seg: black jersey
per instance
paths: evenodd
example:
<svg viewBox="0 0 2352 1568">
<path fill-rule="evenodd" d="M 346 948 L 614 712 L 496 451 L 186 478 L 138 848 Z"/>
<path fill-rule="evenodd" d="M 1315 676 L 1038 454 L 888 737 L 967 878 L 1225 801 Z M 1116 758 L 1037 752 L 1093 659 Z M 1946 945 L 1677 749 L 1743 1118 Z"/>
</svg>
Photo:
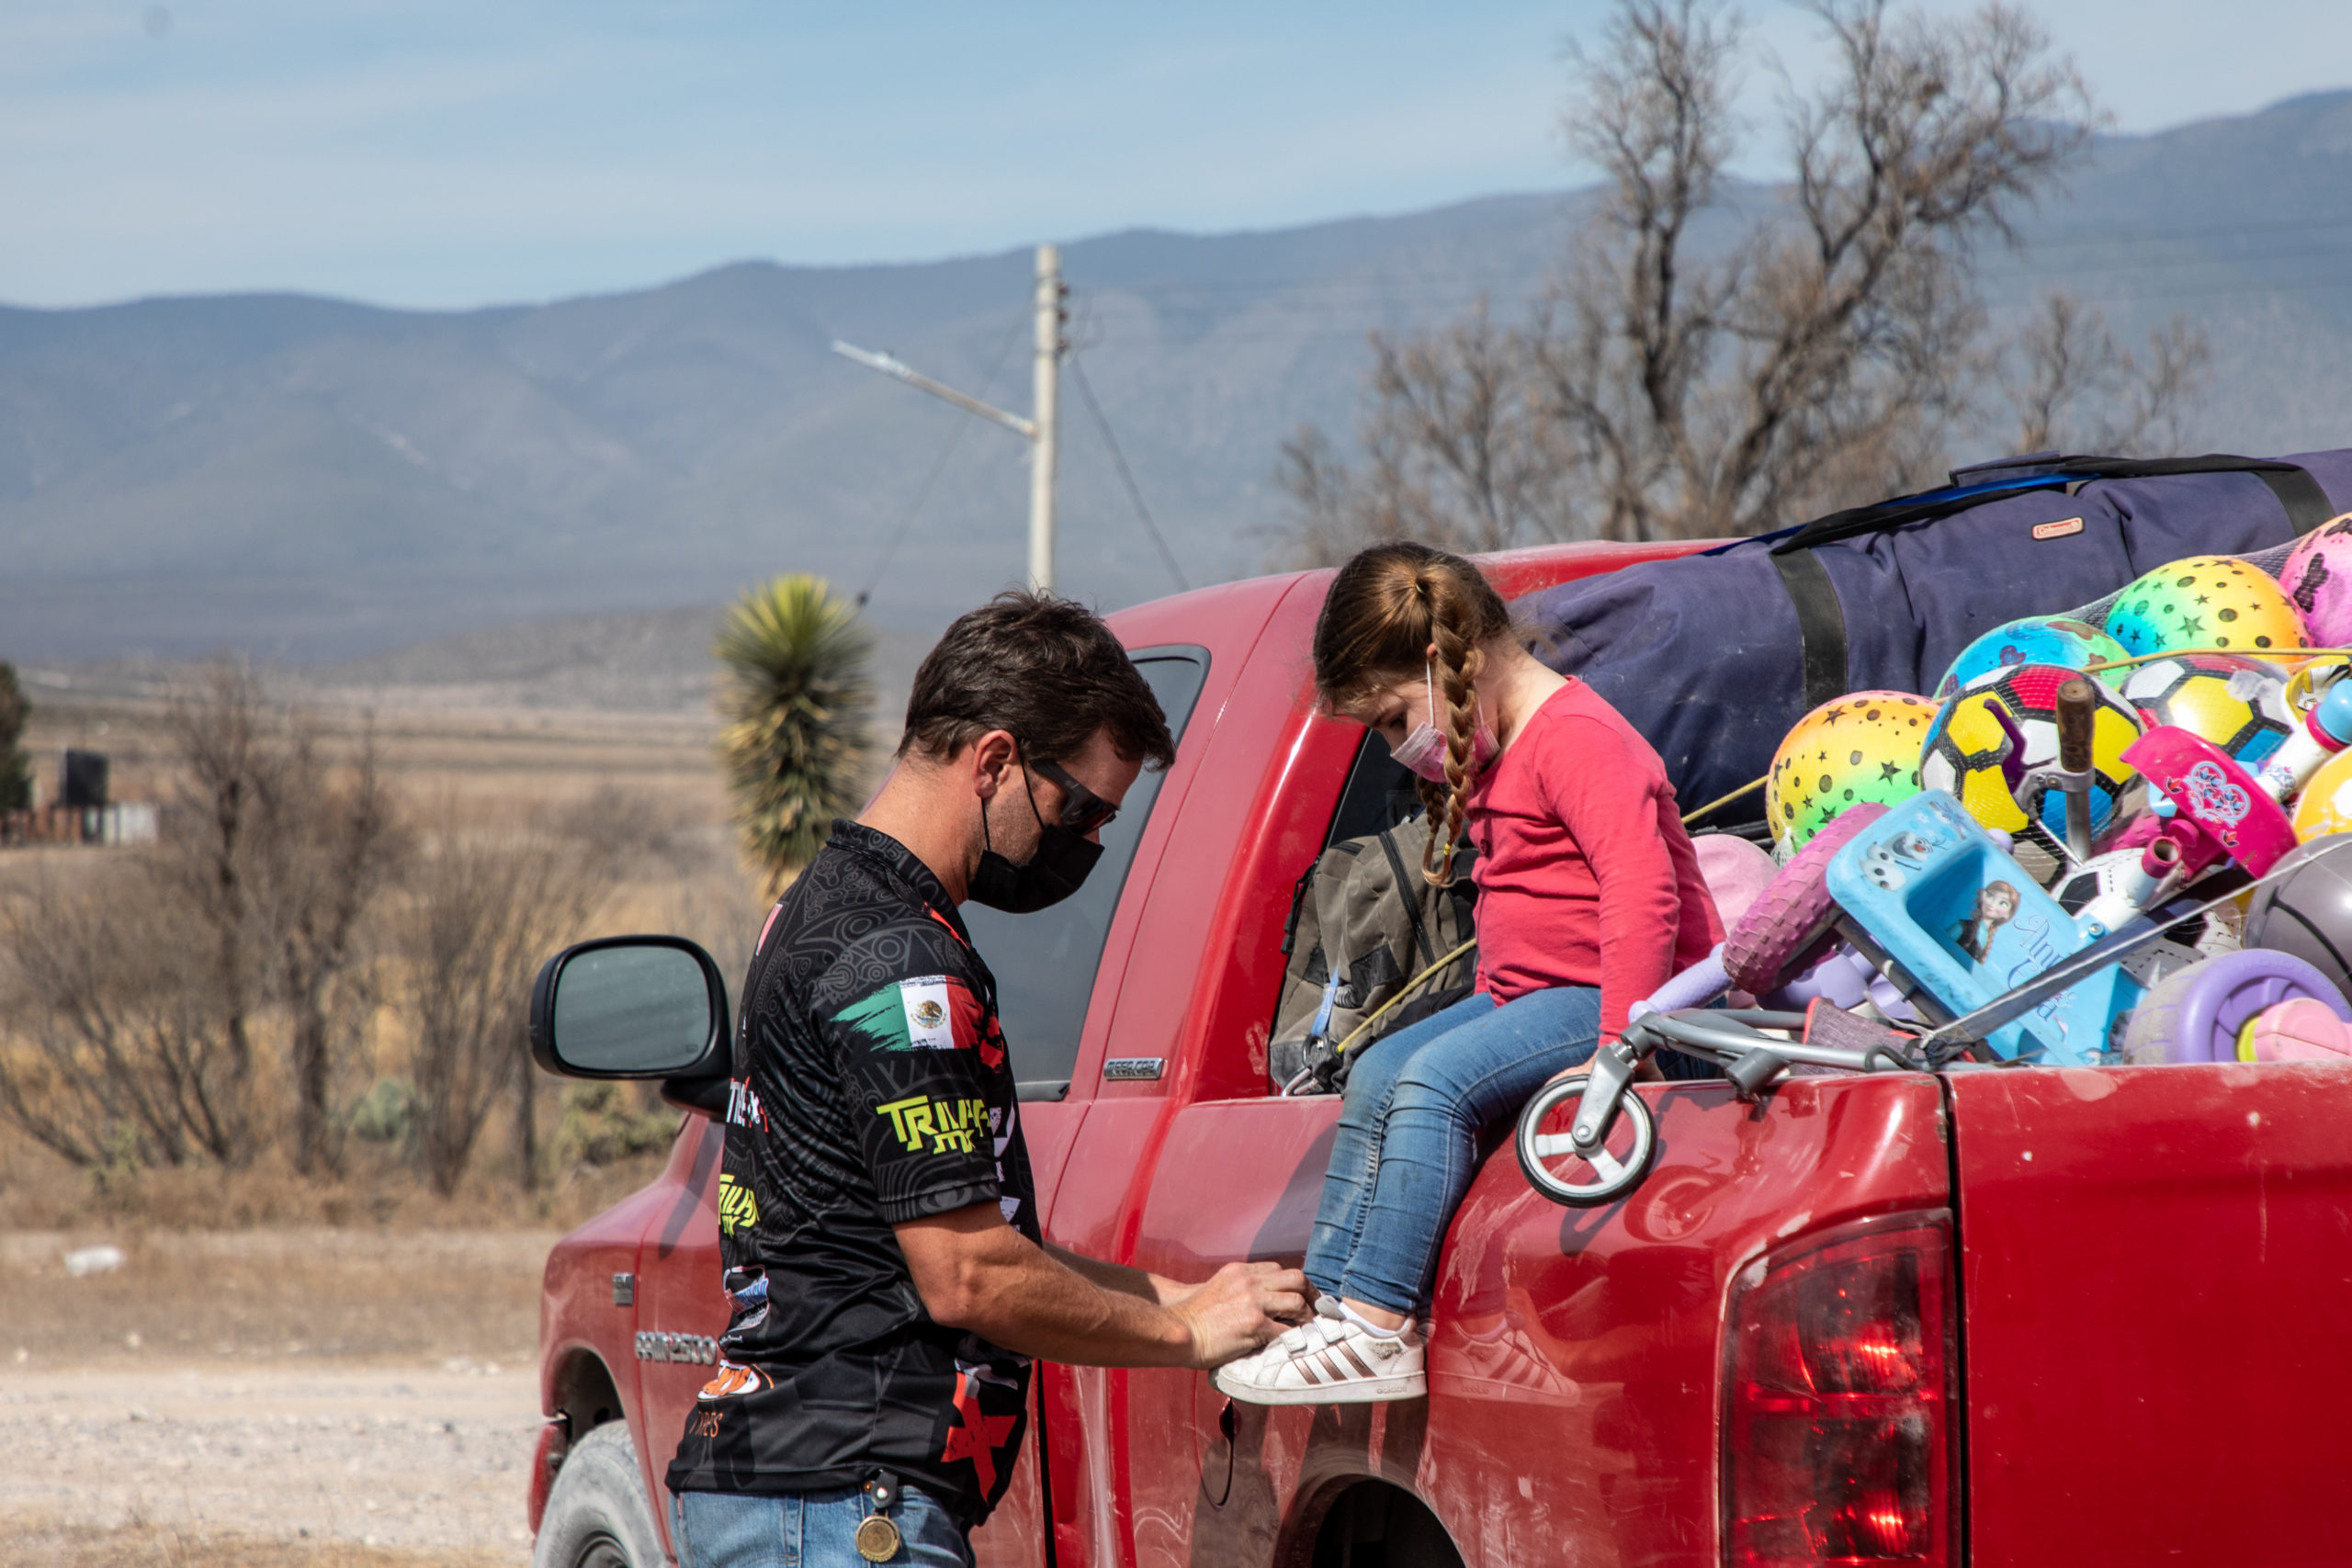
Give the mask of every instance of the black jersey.
<svg viewBox="0 0 2352 1568">
<path fill-rule="evenodd" d="M 733 1303 L 716 1376 L 700 1394 L 667 1477 L 672 1490 L 779 1494 L 860 1484 L 879 1468 L 921 1484 L 974 1526 L 1003 1494 L 1023 1431 L 1028 1359 L 928 1316 L 891 1225 L 987 1201 L 1033 1241 L 1039 1238 L 1029 1164 L 1018 1124 L 1014 1078 L 996 1016 L 993 980 L 936 877 L 895 839 L 844 820 L 767 919 L 741 1000 L 718 1202 L 724 1285 Z"/>
</svg>

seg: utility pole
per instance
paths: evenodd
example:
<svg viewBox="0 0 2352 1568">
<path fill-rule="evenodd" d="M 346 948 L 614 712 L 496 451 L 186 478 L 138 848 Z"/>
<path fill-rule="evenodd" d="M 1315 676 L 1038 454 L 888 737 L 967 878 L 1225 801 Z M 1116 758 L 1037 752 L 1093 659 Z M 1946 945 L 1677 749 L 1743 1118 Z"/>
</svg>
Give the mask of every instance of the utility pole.
<svg viewBox="0 0 2352 1568">
<path fill-rule="evenodd" d="M 1054 585 L 1058 382 L 1059 361 L 1068 348 L 1060 332 L 1067 319 L 1063 304 L 1069 291 L 1061 279 L 1057 245 L 1041 245 L 1037 247 L 1034 313 L 1035 355 L 1032 417 L 1024 418 L 995 407 L 922 375 L 888 354 L 864 350 L 836 339 L 831 346 L 835 354 L 900 380 L 1021 434 L 1031 442 L 1032 474 L 1028 579 L 1033 590 L 1050 592 Z"/>
<path fill-rule="evenodd" d="M 1057 450 L 1058 365 L 1062 351 L 1063 295 L 1057 246 L 1047 244 L 1037 247 L 1035 300 L 1035 358 L 1033 389 L 1033 416 L 1035 431 L 1033 440 L 1029 574 L 1032 590 L 1050 592 L 1054 582 L 1056 471 Z"/>
</svg>

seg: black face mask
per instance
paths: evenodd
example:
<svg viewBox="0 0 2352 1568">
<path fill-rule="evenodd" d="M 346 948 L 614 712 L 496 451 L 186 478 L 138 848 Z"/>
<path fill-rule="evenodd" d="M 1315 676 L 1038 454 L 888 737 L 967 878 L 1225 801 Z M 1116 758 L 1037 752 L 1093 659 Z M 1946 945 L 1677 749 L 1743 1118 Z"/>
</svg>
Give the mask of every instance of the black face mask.
<svg viewBox="0 0 2352 1568">
<path fill-rule="evenodd" d="M 1024 792 L 1041 828 L 1039 844 L 1030 862 L 1018 866 L 989 847 L 988 810 L 983 806 L 984 851 L 971 882 L 969 897 L 982 905 L 1012 914 L 1035 912 L 1057 904 L 1078 891 L 1102 853 L 1102 846 L 1061 825 L 1046 823 L 1036 807 L 1024 766 Z"/>
</svg>

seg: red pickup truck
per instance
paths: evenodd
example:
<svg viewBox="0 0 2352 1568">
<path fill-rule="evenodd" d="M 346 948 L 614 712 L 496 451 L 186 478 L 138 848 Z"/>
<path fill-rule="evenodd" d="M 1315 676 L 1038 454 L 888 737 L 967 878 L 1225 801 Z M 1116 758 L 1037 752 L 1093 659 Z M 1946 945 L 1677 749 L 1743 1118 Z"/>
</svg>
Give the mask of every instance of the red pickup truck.
<svg viewBox="0 0 2352 1568">
<path fill-rule="evenodd" d="M 1380 1406 L 1276 1408 L 1228 1404 L 1202 1372 L 1041 1367 L 1035 1423 L 1005 1503 L 975 1540 L 980 1562 L 1096 1568 L 1187 1563 L 1382 1568 L 1555 1563 L 2311 1563 L 2352 1561 L 2352 1069 L 2214 1065 L 1805 1077 L 1742 1104 L 1727 1084 L 1644 1084 L 1659 1145 L 1647 1180 L 1611 1207 L 1564 1210 L 1532 1190 L 1510 1156 L 1488 1159 L 1452 1226 L 1435 1289 L 1427 1400 Z M 1180 736 L 1176 764 L 1140 781 L 1083 893 L 1051 911 L 1016 919 L 971 908 L 975 941 L 998 975 L 1046 1232 L 1066 1247 L 1182 1278 L 1231 1259 L 1302 1258 L 1340 1102 L 1273 1092 L 1266 1057 L 1295 883 L 1327 844 L 1381 826 L 1397 771 L 1366 732 L 1313 711 L 1306 647 L 1328 574 L 1305 572 L 1198 591 L 1111 616 Z M 729 1023 L 724 986 L 696 949 L 634 949 L 692 977 L 673 987 L 577 986 L 560 1001 L 570 1069 L 651 1078 L 692 1108 L 660 1179 L 560 1242 L 546 1266 L 541 1336 L 545 1429 L 531 1480 L 539 1564 L 654 1567 L 667 1546 L 664 1470 L 724 1326 L 715 1217 Z M 1484 564 L 1508 596 L 1688 547 L 1576 545 L 1489 558 Z M 1453 1326 L 1465 1303 L 1509 1314 L 1520 1364 L 1480 1352 Z"/>
</svg>

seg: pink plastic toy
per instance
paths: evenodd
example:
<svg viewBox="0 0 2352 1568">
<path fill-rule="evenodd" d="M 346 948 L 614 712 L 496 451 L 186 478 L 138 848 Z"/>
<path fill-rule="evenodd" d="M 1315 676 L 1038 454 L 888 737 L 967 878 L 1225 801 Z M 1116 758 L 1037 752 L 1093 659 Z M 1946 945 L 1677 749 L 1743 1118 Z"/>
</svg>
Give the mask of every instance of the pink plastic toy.
<svg viewBox="0 0 2352 1568">
<path fill-rule="evenodd" d="M 1713 898 L 1723 928 L 1728 932 L 1773 879 L 1781 869 L 1767 850 L 1733 833 L 1702 834 L 1692 840 L 1701 874 Z"/>
<path fill-rule="evenodd" d="M 2352 1029 L 2324 1001 L 2304 998 L 2282 1001 L 2260 1012 L 2242 1032 L 2238 1047 L 2239 1060 L 2254 1062 L 2345 1062 L 2352 1059 Z"/>
</svg>

